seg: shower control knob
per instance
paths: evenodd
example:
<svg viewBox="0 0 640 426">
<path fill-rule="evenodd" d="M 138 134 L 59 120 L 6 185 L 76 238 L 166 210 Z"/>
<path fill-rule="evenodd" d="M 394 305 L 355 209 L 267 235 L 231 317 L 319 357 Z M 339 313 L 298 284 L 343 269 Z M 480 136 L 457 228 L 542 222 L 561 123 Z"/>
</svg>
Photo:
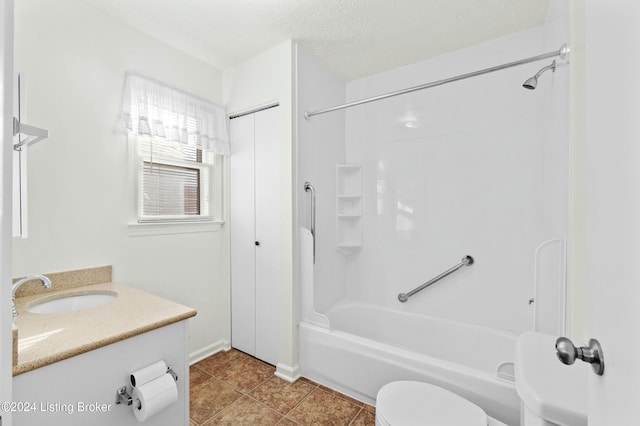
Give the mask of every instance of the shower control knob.
<svg viewBox="0 0 640 426">
<path fill-rule="evenodd" d="M 567 365 L 571 365 L 578 359 L 591 364 L 594 372 L 598 375 L 603 375 L 604 371 L 604 363 L 602 349 L 599 343 L 596 339 L 590 339 L 588 347 L 576 347 L 571 340 L 565 337 L 559 337 L 556 341 L 556 354 L 561 362 Z"/>
</svg>

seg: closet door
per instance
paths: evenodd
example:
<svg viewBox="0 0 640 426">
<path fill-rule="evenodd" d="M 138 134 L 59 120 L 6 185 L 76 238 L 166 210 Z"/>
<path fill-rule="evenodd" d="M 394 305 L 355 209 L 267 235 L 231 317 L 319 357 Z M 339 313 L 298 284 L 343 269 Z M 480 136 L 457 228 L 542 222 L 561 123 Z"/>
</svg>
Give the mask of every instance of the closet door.
<svg viewBox="0 0 640 426">
<path fill-rule="evenodd" d="M 271 364 L 276 364 L 278 359 L 278 317 L 280 304 L 278 302 L 281 279 L 281 264 L 280 259 L 281 233 L 280 220 L 283 212 L 280 184 L 280 142 L 281 136 L 279 114 L 279 108 L 275 107 L 255 113 L 255 208 L 256 240 L 259 244 L 256 248 L 255 264 L 256 282 L 255 292 L 256 296 L 256 329 L 255 333 L 256 345 L 255 356 Z"/>
<path fill-rule="evenodd" d="M 281 133 L 277 108 L 271 108 L 248 115 L 232 119 L 230 124 L 231 144 L 230 171 L 230 206 L 232 346 L 272 364 L 278 364 L 278 302 L 281 264 L 280 259 L 281 242 L 280 233 L 280 220 L 283 211 L 280 186 L 280 143 Z"/>
<path fill-rule="evenodd" d="M 252 114 L 230 120 L 231 155 L 229 159 L 230 169 L 230 202 L 231 290 L 232 346 L 250 354 L 255 354 L 255 219 L 254 188 L 255 184 L 254 165 L 254 118 Z"/>
</svg>

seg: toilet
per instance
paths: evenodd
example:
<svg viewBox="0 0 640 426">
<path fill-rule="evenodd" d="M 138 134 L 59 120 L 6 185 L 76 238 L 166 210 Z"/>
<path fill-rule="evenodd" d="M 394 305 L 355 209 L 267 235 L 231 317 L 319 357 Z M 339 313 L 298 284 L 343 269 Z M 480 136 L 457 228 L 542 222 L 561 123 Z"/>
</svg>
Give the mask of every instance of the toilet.
<svg viewBox="0 0 640 426">
<path fill-rule="evenodd" d="M 515 389 L 521 401 L 520 414 L 520 426 L 528 426 L 587 425 L 587 401 L 586 392 L 574 392 L 586 387 L 588 374 L 590 369 L 587 365 L 569 366 L 563 365 L 557 360 L 555 352 L 555 336 L 534 332 L 525 332 L 516 339 L 515 362 Z M 446 389 L 427 383 L 415 381 L 395 381 L 385 385 L 378 391 L 376 399 L 376 426 L 508 426 L 498 420 L 489 416 L 477 405 Z"/>
<path fill-rule="evenodd" d="M 377 394 L 376 403 L 376 426 L 507 426 L 507 425 L 489 416 L 478 406 L 452 392 L 437 386 L 422 382 L 412 381 L 396 381 L 384 385 Z"/>
</svg>

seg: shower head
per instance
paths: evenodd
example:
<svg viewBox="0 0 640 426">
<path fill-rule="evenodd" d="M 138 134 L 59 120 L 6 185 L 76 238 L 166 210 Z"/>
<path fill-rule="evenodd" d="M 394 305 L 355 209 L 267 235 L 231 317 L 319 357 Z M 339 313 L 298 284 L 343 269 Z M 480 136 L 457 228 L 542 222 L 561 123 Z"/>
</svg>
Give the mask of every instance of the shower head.
<svg viewBox="0 0 640 426">
<path fill-rule="evenodd" d="M 523 87 L 530 90 L 534 90 L 536 88 L 538 81 L 538 79 L 542 73 L 543 73 L 547 70 L 550 69 L 554 72 L 555 72 L 556 66 L 556 61 L 554 60 L 551 64 L 543 68 L 539 71 L 532 77 L 528 79 L 523 83 Z"/>
<path fill-rule="evenodd" d="M 536 77 L 532 77 L 528 79 L 523 83 L 523 87 L 530 90 L 534 90 L 535 89 L 537 85 L 537 81 L 538 81 Z"/>
</svg>

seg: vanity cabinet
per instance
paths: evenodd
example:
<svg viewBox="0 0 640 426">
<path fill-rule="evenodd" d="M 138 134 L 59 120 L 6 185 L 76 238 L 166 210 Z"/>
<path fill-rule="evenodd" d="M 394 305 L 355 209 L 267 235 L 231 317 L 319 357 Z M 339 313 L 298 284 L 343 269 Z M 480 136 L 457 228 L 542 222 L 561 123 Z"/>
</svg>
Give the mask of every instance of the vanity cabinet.
<svg viewBox="0 0 640 426">
<path fill-rule="evenodd" d="M 189 426 L 189 385 L 187 331 L 188 321 L 183 320 L 121 341 L 15 376 L 13 380 L 13 402 L 35 409 L 31 411 L 13 412 L 13 425 L 20 426 L 63 425 L 68 426 L 129 426 L 140 425 L 130 407 L 115 404 L 117 390 L 127 384 L 130 373 L 163 359 L 177 374 L 178 401 L 141 423 L 156 426 Z M 50 334 L 64 331 L 51 329 Z M 47 339 L 46 333 L 41 339 Z"/>
</svg>

